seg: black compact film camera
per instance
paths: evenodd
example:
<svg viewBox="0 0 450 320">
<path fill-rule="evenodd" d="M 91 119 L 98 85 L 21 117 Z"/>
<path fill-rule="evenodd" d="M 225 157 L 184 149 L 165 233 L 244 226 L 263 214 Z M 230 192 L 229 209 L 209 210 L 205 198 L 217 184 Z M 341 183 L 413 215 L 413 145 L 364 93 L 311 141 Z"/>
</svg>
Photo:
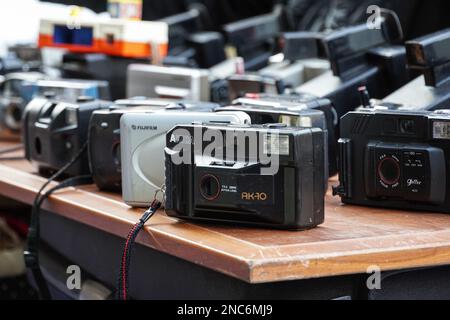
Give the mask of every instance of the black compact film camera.
<svg viewBox="0 0 450 320">
<path fill-rule="evenodd" d="M 187 38 L 186 43 L 187 48 L 180 48 L 177 50 L 172 50 L 167 57 L 164 58 L 163 64 L 169 66 L 200 68 L 210 68 L 218 64 L 226 59 L 225 50 L 225 43 L 222 33 L 210 31 L 208 32 L 204 31 L 192 34 Z"/>
<path fill-rule="evenodd" d="M 32 99 L 35 92 L 28 86 L 24 84 L 29 83 L 34 83 L 39 80 L 45 78 L 44 74 L 36 72 L 19 72 L 15 73 L 10 73 L 4 77 L 4 81 L 0 86 L 1 87 L 0 100 L 0 123 L 1 137 L 4 138 L 9 137 L 18 139 L 22 123 L 21 122 L 23 111 L 28 103 Z"/>
<path fill-rule="evenodd" d="M 134 59 L 110 56 L 102 54 L 88 53 L 84 54 L 78 53 L 66 53 L 63 57 L 63 62 L 61 68 L 63 78 L 68 79 L 76 79 L 99 80 L 108 82 L 110 90 L 110 95 L 113 100 L 121 99 L 126 96 L 126 80 L 128 66 L 134 63 L 147 63 L 149 62 L 142 59 Z"/>
<path fill-rule="evenodd" d="M 60 169 L 75 157 L 87 142 L 89 121 L 92 114 L 96 110 L 109 108 L 112 103 L 87 97 L 80 97 L 76 103 L 63 102 L 54 99 L 38 98 L 33 99 L 27 106 L 24 113 L 23 138 L 25 149 L 25 155 L 28 160 L 37 165 L 40 173 L 46 175 Z M 64 173 L 69 176 L 74 176 L 90 174 L 88 159 L 88 154 L 86 151 L 79 160 Z"/>
<path fill-rule="evenodd" d="M 167 133 L 166 162 L 166 212 L 170 216 L 186 219 L 244 224 L 285 229 L 306 229 L 315 227 L 324 221 L 325 170 L 324 161 L 324 145 L 326 137 L 323 131 L 317 128 L 291 128 L 278 124 L 264 126 L 208 125 L 195 124 L 178 126 Z M 212 151 L 209 139 L 199 139 L 198 135 L 213 136 L 223 143 L 215 143 L 216 148 Z M 187 161 L 178 161 L 180 156 Z M 273 157 L 271 162 L 264 157 Z"/>
<path fill-rule="evenodd" d="M 330 99 L 333 103 L 338 114 L 339 118 L 360 105 L 360 99 L 357 89 L 362 86 L 366 86 L 374 98 L 381 99 L 398 89 L 409 81 L 409 75 L 406 65 L 406 52 L 405 47 L 397 44 L 401 41 L 402 30 L 400 25 L 390 23 L 392 19 L 383 19 L 379 29 L 369 29 L 365 23 L 359 25 L 343 28 L 332 32 L 317 39 L 319 49 L 316 50 L 319 55 L 325 54 L 331 65 L 331 70 L 307 82 L 296 89 L 297 93 L 306 93 Z M 301 40 L 306 42 L 310 46 L 311 39 Z"/>
<path fill-rule="evenodd" d="M 254 71 L 261 69 L 267 65 L 271 56 L 277 51 L 277 40 L 281 31 L 285 29 L 287 24 L 286 9 L 283 5 L 277 3 L 271 13 L 253 17 L 233 22 L 223 26 L 223 32 L 227 41 L 230 46 L 235 48 L 237 55 L 244 58 L 245 62 L 245 70 Z"/>
<path fill-rule="evenodd" d="M 207 69 L 225 60 L 225 42 L 224 37 L 220 32 L 207 31 L 213 29 L 208 8 L 200 3 L 193 3 L 188 6 L 187 11 L 164 18 L 160 20 L 167 23 L 169 31 L 169 53 L 164 59 L 163 64 L 169 66 L 187 67 L 196 68 L 203 68 Z"/>
<path fill-rule="evenodd" d="M 415 73 L 421 75 L 382 100 L 371 104 L 391 110 L 398 110 L 396 109 L 415 111 L 423 110 L 430 111 L 450 108 L 450 29 L 447 29 L 431 34 L 406 42 L 405 46 L 408 63 L 408 68 Z"/>
<path fill-rule="evenodd" d="M 340 196 L 344 203 L 383 207 L 441 212 L 450 212 L 450 198 L 446 188 L 450 181 L 448 177 L 450 153 L 450 113 L 445 110 L 430 112 L 385 111 L 374 109 L 364 109 L 349 113 L 341 119 L 340 160 L 340 185 L 334 189 L 334 193 Z"/>
<path fill-rule="evenodd" d="M 89 162 L 94 182 L 100 190 L 119 192 L 121 191 L 122 183 L 121 171 L 120 120 L 125 113 L 141 113 L 158 112 L 166 110 L 193 111 L 212 111 L 219 106 L 212 103 L 191 102 L 185 101 L 175 102 L 170 100 L 158 99 L 153 99 L 131 98 L 133 99 L 119 100 L 117 101 L 107 109 L 98 110 L 93 113 L 90 121 L 89 130 L 89 143 L 88 147 L 89 155 Z"/>
<path fill-rule="evenodd" d="M 336 144 L 337 140 L 335 136 L 336 116 L 334 109 L 330 101 L 326 99 L 317 98 L 309 95 L 289 95 L 249 94 L 244 98 L 236 99 L 232 105 L 220 108 L 219 110 L 238 111 L 246 112 L 251 117 L 251 123 L 260 125 L 282 123 L 290 127 L 298 127 L 319 128 L 326 132 L 327 137 L 326 150 L 327 175 L 333 176 L 337 174 L 337 163 Z"/>
</svg>

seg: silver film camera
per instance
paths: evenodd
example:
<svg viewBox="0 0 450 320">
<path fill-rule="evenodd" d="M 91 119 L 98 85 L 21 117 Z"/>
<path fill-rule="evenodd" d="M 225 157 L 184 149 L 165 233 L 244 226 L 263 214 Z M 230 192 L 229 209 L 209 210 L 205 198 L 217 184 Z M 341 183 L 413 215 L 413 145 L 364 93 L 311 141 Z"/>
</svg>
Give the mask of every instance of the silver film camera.
<svg viewBox="0 0 450 320">
<path fill-rule="evenodd" d="M 174 127 L 181 124 L 202 123 L 247 124 L 251 122 L 249 117 L 246 113 L 238 111 L 229 112 L 227 111 L 212 113 L 214 112 L 194 112 L 163 111 L 154 113 L 140 114 L 127 113 L 123 115 L 120 122 L 121 142 L 122 182 L 122 190 L 123 200 L 129 205 L 135 207 L 147 207 L 152 201 L 157 190 L 159 190 L 164 183 L 165 179 L 164 174 L 164 149 L 166 145 L 166 133 Z"/>
</svg>

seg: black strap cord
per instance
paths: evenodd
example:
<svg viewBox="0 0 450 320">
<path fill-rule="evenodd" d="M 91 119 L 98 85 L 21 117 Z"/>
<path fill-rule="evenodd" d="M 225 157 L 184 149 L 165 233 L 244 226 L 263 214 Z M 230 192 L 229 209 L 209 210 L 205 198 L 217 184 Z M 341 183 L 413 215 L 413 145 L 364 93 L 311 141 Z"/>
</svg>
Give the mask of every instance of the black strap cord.
<svg viewBox="0 0 450 320">
<path fill-rule="evenodd" d="M 47 284 L 40 268 L 39 261 L 40 224 L 39 219 L 40 208 L 46 199 L 55 191 L 69 187 L 92 183 L 92 177 L 89 175 L 70 178 L 63 181 L 56 186 L 51 188 L 43 194 L 44 190 L 49 186 L 49 184 L 65 173 L 68 169 L 81 159 L 82 155 L 87 149 L 87 142 L 86 142 L 72 160 L 51 176 L 39 190 L 34 200 L 32 210 L 29 229 L 26 246 L 24 253 L 25 262 L 27 267 L 31 272 L 38 288 L 41 299 L 47 300 L 51 299 L 51 297 Z"/>
<path fill-rule="evenodd" d="M 128 300 L 129 278 L 129 272 L 130 268 L 132 251 L 137 237 L 139 233 L 143 228 L 145 224 L 157 211 L 161 206 L 161 202 L 155 199 L 152 203 L 150 207 L 143 215 L 130 231 L 126 239 L 122 255 L 118 280 L 117 299 L 120 300 Z"/>
</svg>

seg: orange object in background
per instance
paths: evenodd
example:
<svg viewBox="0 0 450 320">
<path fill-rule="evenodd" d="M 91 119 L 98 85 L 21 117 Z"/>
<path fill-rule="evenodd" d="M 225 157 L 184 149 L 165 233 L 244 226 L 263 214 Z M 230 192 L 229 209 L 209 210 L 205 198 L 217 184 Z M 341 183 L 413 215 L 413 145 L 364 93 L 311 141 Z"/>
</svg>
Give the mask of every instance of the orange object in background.
<svg viewBox="0 0 450 320">
<path fill-rule="evenodd" d="M 119 19 L 80 19 L 69 22 L 63 20 L 47 19 L 42 19 L 40 24 L 39 47 L 51 47 L 64 48 L 72 52 L 85 53 L 101 53 L 109 55 L 131 58 L 151 58 L 159 60 L 168 54 L 168 26 L 166 23 L 157 21 L 135 21 Z"/>
</svg>

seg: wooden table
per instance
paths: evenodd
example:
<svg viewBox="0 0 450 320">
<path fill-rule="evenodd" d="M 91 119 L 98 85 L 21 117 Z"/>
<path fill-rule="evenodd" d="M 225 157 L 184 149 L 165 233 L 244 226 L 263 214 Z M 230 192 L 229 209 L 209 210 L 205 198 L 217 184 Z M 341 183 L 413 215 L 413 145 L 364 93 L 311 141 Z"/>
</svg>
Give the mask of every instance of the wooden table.
<svg viewBox="0 0 450 320">
<path fill-rule="evenodd" d="M 155 216 L 138 238 L 138 243 L 241 280 L 250 283 L 265 283 L 363 273 L 372 265 L 378 265 L 383 271 L 419 267 L 444 265 L 450 263 L 450 215 L 407 212 L 341 205 L 339 199 L 328 194 L 326 198 L 326 222 L 316 229 L 300 232 L 268 230 L 239 227 L 192 224 L 168 217 L 162 212 Z M 94 185 L 81 188 L 70 188 L 58 192 L 44 205 L 44 209 L 123 238 L 142 214 L 142 210 L 131 209 L 121 201 L 120 195 L 99 192 Z M 0 166 L 0 194 L 27 204 L 31 204 L 37 191 L 45 180 L 35 174 L 35 169 L 25 160 L 13 161 L 1 161 Z"/>
</svg>

